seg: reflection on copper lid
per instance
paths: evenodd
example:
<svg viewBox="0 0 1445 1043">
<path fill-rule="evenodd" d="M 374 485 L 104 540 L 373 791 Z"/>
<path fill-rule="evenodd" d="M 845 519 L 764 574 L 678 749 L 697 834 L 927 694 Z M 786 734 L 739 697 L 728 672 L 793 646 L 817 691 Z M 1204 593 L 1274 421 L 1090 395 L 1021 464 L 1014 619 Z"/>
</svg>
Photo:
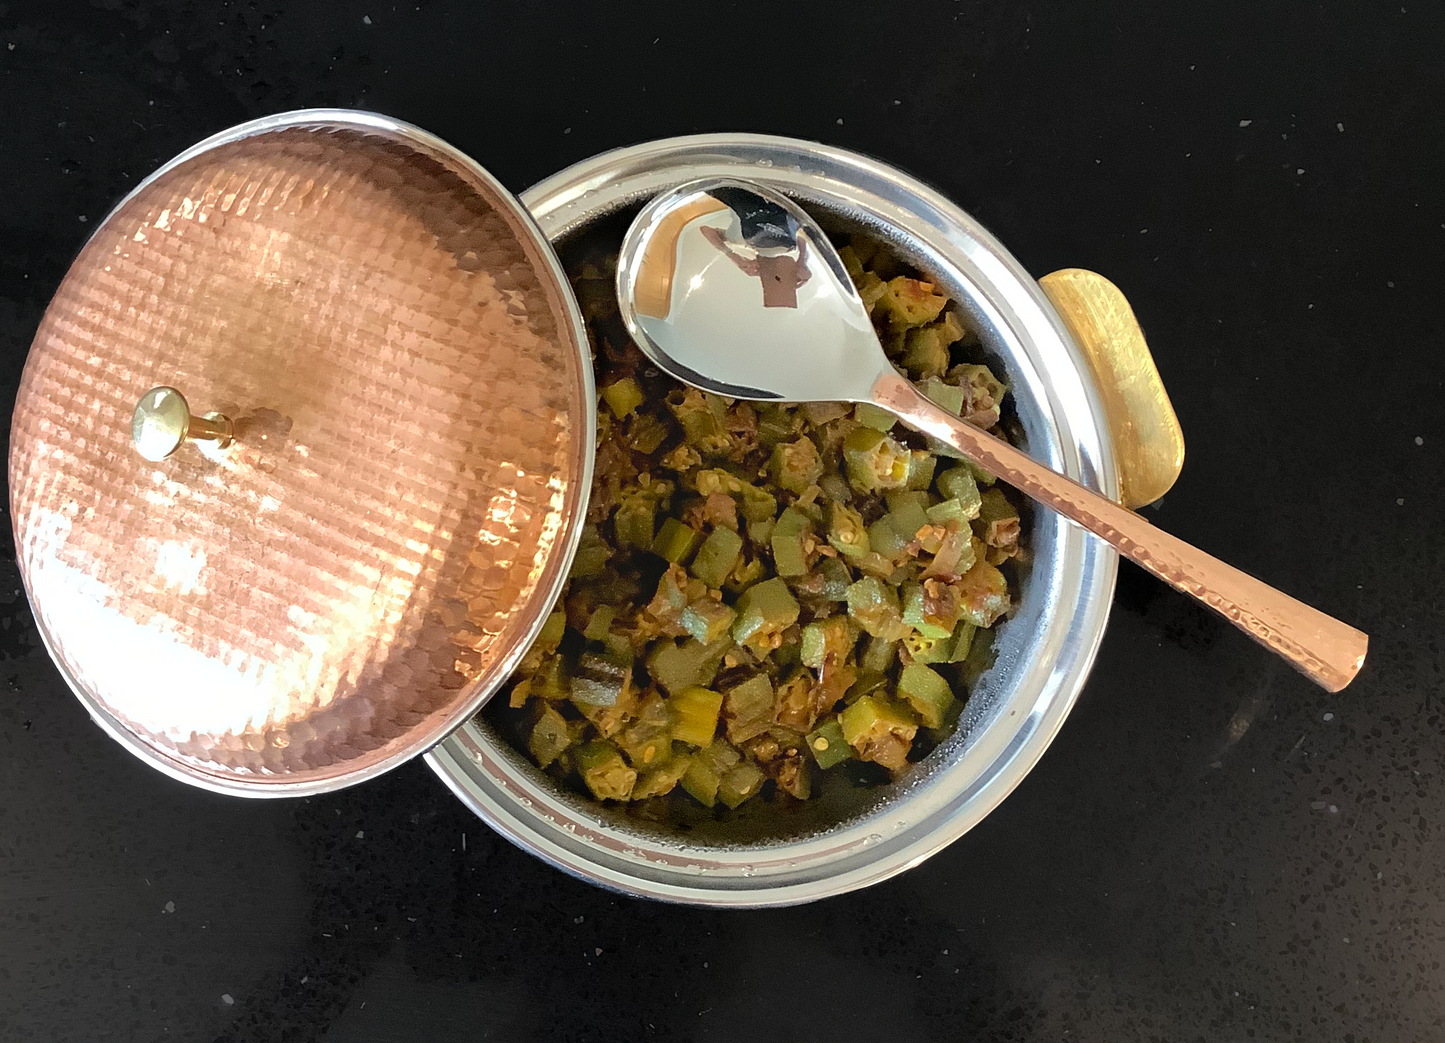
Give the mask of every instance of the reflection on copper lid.
<svg viewBox="0 0 1445 1043">
<path fill-rule="evenodd" d="M 19 561 L 43 633 L 67 680 L 133 744 L 174 772 L 219 789 L 300 792 L 365 777 L 427 748 L 466 718 L 503 675 L 553 592 L 585 493 L 587 401 L 583 354 L 567 293 L 510 200 L 445 151 L 372 130 L 312 126 L 271 131 L 211 148 L 150 182 L 95 233 L 59 289 L 31 348 L 13 418 L 10 482 Z M 159 463 L 143 460 L 131 442 L 132 415 L 142 394 L 161 384 L 179 389 L 198 416 L 216 410 L 233 422 L 233 443 L 189 441 Z"/>
</svg>

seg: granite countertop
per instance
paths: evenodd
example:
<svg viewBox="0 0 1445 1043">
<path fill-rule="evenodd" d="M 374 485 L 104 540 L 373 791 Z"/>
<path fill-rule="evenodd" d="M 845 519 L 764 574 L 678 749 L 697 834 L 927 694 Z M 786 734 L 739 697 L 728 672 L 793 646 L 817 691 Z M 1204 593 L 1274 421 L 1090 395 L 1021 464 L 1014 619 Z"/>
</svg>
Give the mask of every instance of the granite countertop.
<svg viewBox="0 0 1445 1043">
<path fill-rule="evenodd" d="M 1074 265 L 1107 273 L 1132 299 L 1189 442 L 1185 472 L 1150 520 L 1371 633 L 1366 670 L 1344 694 L 1326 695 L 1222 622 L 1126 564 L 1104 648 L 1077 707 L 1035 772 L 978 828 L 924 865 L 869 891 L 784 911 L 704 912 L 621 898 L 562 875 L 496 837 L 418 761 L 354 790 L 307 800 L 250 802 L 194 791 L 147 768 L 92 725 L 41 649 L 8 545 L 0 571 L 0 1040 L 742 1040 L 1311 1041 L 1407 1043 L 1445 1038 L 1441 544 L 1444 356 L 1438 294 L 1444 255 L 1445 9 L 1432 4 L 1208 5 L 955 2 L 723 5 L 692 29 L 672 24 L 677 5 L 410 3 L 256 0 L 11 0 L 0 4 L 0 391 L 9 404 L 44 306 L 91 227 L 149 170 L 207 134 L 261 114 L 310 105 L 365 107 L 418 123 L 469 152 L 515 190 L 602 149 L 678 133 L 746 129 L 812 138 L 874 154 L 929 180 L 983 221 L 1035 275 Z"/>
</svg>

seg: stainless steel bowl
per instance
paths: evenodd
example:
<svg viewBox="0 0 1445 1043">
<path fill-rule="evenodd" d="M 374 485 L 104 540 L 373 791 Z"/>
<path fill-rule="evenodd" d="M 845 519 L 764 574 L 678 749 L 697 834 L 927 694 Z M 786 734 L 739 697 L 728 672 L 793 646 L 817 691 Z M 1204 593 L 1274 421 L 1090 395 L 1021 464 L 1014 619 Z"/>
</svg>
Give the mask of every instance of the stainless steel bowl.
<svg viewBox="0 0 1445 1043">
<path fill-rule="evenodd" d="M 706 821 L 684 831 L 650 824 L 561 788 L 518 753 L 483 719 L 471 721 L 427 756 L 432 768 L 479 817 L 516 844 L 571 874 L 628 894 L 697 905 L 753 907 L 802 903 L 873 884 L 919 863 L 968 831 L 1002 800 L 1037 762 L 1073 705 L 1088 673 L 1107 622 L 1118 562 L 1113 549 L 1040 508 L 1027 521 L 1032 563 L 1022 572 L 1019 611 L 998 628 L 995 663 L 974 682 L 958 731 L 897 784 L 865 790 L 834 783 L 802 807 L 760 807 L 726 822 Z M 1016 413 L 1015 436 L 1037 459 L 1109 495 L 1118 496 L 1115 466 L 1101 404 L 1086 364 L 1034 279 L 977 222 L 929 187 L 892 167 L 850 152 L 799 140 L 755 135 L 704 135 L 669 139 L 602 154 L 558 173 L 521 195 L 549 238 L 560 247 L 678 183 L 702 177 L 741 176 L 764 182 L 801 201 L 829 228 L 866 231 L 884 240 L 946 288 L 971 317 L 991 360 L 1007 374 Z"/>
</svg>

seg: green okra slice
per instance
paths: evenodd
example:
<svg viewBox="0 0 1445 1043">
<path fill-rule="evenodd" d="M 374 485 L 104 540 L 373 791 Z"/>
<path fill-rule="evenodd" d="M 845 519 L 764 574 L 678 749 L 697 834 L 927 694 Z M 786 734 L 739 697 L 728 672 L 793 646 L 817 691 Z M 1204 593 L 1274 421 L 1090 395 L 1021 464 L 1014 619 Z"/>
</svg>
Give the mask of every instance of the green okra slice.
<svg viewBox="0 0 1445 1043">
<path fill-rule="evenodd" d="M 945 716 L 954 701 L 952 689 L 945 679 L 926 665 L 916 663 L 902 668 L 898 684 L 898 695 L 911 705 L 925 726 L 935 728 L 941 726 Z"/>
<path fill-rule="evenodd" d="M 738 614 L 732 628 L 732 639 L 738 643 L 755 642 L 779 633 L 796 622 L 800 613 L 800 606 L 782 579 L 775 577 L 751 586 L 739 597 L 736 608 Z"/>
<path fill-rule="evenodd" d="M 698 549 L 691 565 L 692 574 L 711 588 L 720 590 L 740 558 L 744 540 L 734 531 L 725 527 L 718 527 L 711 532 Z"/>
<path fill-rule="evenodd" d="M 652 552 L 675 564 L 685 565 L 697 549 L 702 540 L 702 535 L 695 529 L 673 518 L 666 518 L 652 543 Z"/>
<path fill-rule="evenodd" d="M 630 798 L 638 773 L 627 765 L 618 749 L 610 742 L 596 740 L 585 744 L 576 751 L 577 767 L 584 783 L 596 799 L 626 801 Z"/>
<path fill-rule="evenodd" d="M 844 737 L 841 726 L 836 718 L 830 718 L 806 736 L 806 744 L 819 768 L 826 770 L 851 758 L 854 753 Z"/>
</svg>

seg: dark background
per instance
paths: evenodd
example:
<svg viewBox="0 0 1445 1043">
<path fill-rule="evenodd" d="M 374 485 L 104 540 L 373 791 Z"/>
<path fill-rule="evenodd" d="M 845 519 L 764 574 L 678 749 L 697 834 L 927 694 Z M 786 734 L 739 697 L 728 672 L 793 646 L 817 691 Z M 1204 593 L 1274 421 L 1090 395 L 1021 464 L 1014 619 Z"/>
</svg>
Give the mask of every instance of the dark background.
<svg viewBox="0 0 1445 1043">
<path fill-rule="evenodd" d="M 703 912 L 619 898 L 559 874 L 493 836 L 418 762 L 353 791 L 314 800 L 254 803 L 204 794 L 151 772 L 91 725 L 40 649 L 7 545 L 0 590 L 0 1039 L 9 1040 L 888 1040 L 1424 1041 L 1445 1038 L 1445 815 L 1441 691 L 1442 341 L 1445 17 L 1438 3 L 942 2 L 711 4 L 113 0 L 0 0 L 0 394 L 8 406 L 42 309 L 89 230 L 149 170 L 206 134 L 260 114 L 309 105 L 363 106 L 417 122 L 469 152 L 517 190 L 582 157 L 625 143 L 700 130 L 760 130 L 817 139 L 875 154 L 932 181 L 986 222 L 1035 275 L 1073 265 L 1105 272 L 1132 298 L 1189 439 L 1184 477 L 1152 516 L 1159 524 L 1370 632 L 1366 671 L 1343 695 L 1327 696 L 1212 617 L 1125 565 L 1111 629 L 1081 703 L 1036 771 L 983 825 L 920 868 L 868 891 L 789 911 Z"/>
</svg>

